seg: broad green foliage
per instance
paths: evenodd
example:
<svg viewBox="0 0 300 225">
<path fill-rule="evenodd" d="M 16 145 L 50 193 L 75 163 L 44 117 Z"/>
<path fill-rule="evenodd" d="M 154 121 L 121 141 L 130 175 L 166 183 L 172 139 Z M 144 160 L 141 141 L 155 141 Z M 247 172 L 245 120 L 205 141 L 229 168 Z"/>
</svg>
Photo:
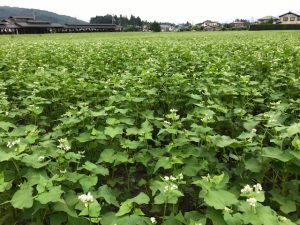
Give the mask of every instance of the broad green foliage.
<svg viewBox="0 0 300 225">
<path fill-rule="evenodd" d="M 300 32 L 225 32 L 221 33 L 80 34 L 5 36 L 0 38 L 0 224 L 71 225 L 79 224 L 124 225 L 148 225 L 153 224 L 176 225 L 285 225 L 300 224 L 300 58 Z"/>
</svg>

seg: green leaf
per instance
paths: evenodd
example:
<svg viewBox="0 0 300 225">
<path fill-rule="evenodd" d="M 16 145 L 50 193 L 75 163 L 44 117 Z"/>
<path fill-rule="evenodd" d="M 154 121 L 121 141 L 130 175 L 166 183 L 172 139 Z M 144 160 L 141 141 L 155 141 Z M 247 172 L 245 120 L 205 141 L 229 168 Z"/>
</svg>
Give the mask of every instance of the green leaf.
<svg viewBox="0 0 300 225">
<path fill-rule="evenodd" d="M 10 137 L 21 137 L 26 135 L 27 133 L 26 127 L 24 126 L 20 127 L 17 127 L 10 133 L 9 134 Z"/>
<path fill-rule="evenodd" d="M 227 206 L 229 206 L 238 203 L 238 200 L 235 195 L 230 192 L 223 190 L 211 190 L 209 191 L 208 191 L 204 198 L 205 203 L 210 206 L 214 207 L 216 209 L 223 209 Z"/>
<path fill-rule="evenodd" d="M 260 206 L 256 207 L 256 213 L 249 210 L 248 211 L 244 213 L 242 218 L 245 224 L 260 225 L 276 225 L 278 224 L 278 220 L 276 215 L 275 213 L 270 207 L 266 206 Z"/>
<path fill-rule="evenodd" d="M 128 148 L 129 149 L 137 149 L 139 147 L 140 143 L 141 142 L 136 141 L 132 141 L 128 139 L 123 140 L 121 142 L 121 146 L 126 149 Z"/>
<path fill-rule="evenodd" d="M 109 213 L 104 213 L 106 214 L 102 215 L 101 221 L 101 225 L 112 225 L 116 224 L 116 220 L 117 218 L 114 212 L 107 212 Z"/>
<path fill-rule="evenodd" d="M 150 200 L 150 199 L 145 193 L 141 192 L 140 194 L 135 197 L 131 199 L 130 200 L 130 201 L 138 204 L 139 205 L 144 204 L 148 204 Z"/>
<path fill-rule="evenodd" d="M 296 210 L 296 205 L 295 201 L 289 200 L 287 200 L 281 204 L 280 209 L 283 213 L 288 214 L 292 212 L 295 212 Z"/>
<path fill-rule="evenodd" d="M 98 177 L 94 175 L 89 175 L 91 176 L 85 176 L 80 179 L 79 182 L 80 183 L 82 187 L 84 192 L 88 192 L 90 189 L 92 187 L 96 185 L 98 181 Z"/>
<path fill-rule="evenodd" d="M 119 207 L 119 211 L 116 213 L 116 217 L 117 216 L 119 217 L 124 215 L 130 212 L 131 212 L 133 205 L 132 207 L 132 202 L 130 201 L 126 201 L 122 203 L 120 209 Z"/>
<path fill-rule="evenodd" d="M 208 219 L 209 217 L 212 221 L 214 225 L 227 225 L 225 221 L 221 212 L 222 211 L 216 210 L 213 208 L 209 208 L 207 209 L 207 213 Z"/>
<path fill-rule="evenodd" d="M 231 138 L 228 136 L 213 136 L 212 139 L 215 145 L 221 148 L 227 147 L 228 146 L 232 144 L 237 142 L 236 140 Z"/>
<path fill-rule="evenodd" d="M 0 150 L 0 162 L 9 161 L 11 159 L 16 157 L 16 153 L 12 151 L 7 153 L 8 152 L 6 152 L 2 150 Z"/>
<path fill-rule="evenodd" d="M 245 161 L 245 169 L 249 170 L 250 171 L 255 173 L 259 173 L 262 169 L 263 168 L 261 162 L 260 164 L 259 159 L 255 158 L 251 158 L 251 159 Z"/>
<path fill-rule="evenodd" d="M 98 195 L 103 198 L 105 199 L 105 200 L 108 204 L 112 204 L 116 206 L 119 206 L 118 201 L 117 203 L 116 196 L 114 194 L 112 189 L 106 185 L 104 185 L 100 187 L 98 191 Z"/>
<path fill-rule="evenodd" d="M 100 216 L 101 207 L 97 200 L 93 199 L 95 200 L 89 204 L 89 207 L 84 207 L 84 208 L 80 214 L 78 215 L 82 216 L 86 216 L 85 215 L 90 217 L 94 217 L 96 218 Z"/>
<path fill-rule="evenodd" d="M 60 225 L 64 224 L 64 223 L 66 220 L 67 219 L 65 214 L 61 213 L 55 213 L 56 214 L 52 214 L 50 217 L 50 225 Z"/>
<path fill-rule="evenodd" d="M 266 147 L 264 148 L 263 149 L 263 153 L 261 155 L 264 157 L 271 158 L 279 160 L 283 162 L 287 162 L 294 158 L 293 157 L 289 152 L 283 151 L 277 148 L 270 147 Z"/>
<path fill-rule="evenodd" d="M 161 157 L 157 162 L 155 166 L 154 171 L 155 172 L 160 168 L 168 169 L 172 168 L 172 165 L 169 157 Z"/>
<path fill-rule="evenodd" d="M 79 142 L 84 143 L 92 140 L 91 135 L 90 133 L 81 133 L 78 138 L 77 136 L 76 138 Z"/>
<path fill-rule="evenodd" d="M 106 168 L 100 165 L 97 165 L 92 163 L 88 161 L 87 160 L 83 166 L 83 168 L 95 174 L 99 174 L 103 176 L 105 176 L 109 175 L 109 170 Z"/>
<path fill-rule="evenodd" d="M 33 205 L 33 198 L 32 196 L 33 188 L 26 183 L 25 183 L 23 184 L 22 184 L 19 190 L 15 192 L 11 200 L 11 203 L 14 208 L 22 209 L 27 208 L 31 208 Z"/>
<path fill-rule="evenodd" d="M 57 186 L 55 187 L 51 187 L 49 191 L 39 194 L 37 198 L 35 199 L 38 201 L 42 204 L 48 204 L 50 202 L 57 202 L 61 201 L 61 196 L 64 192 L 63 190 L 62 192 L 61 186 Z"/>
<path fill-rule="evenodd" d="M 243 123 L 244 128 L 248 131 L 252 131 L 252 129 L 254 129 L 260 122 L 261 121 L 249 120 Z"/>
<path fill-rule="evenodd" d="M 287 132 L 289 136 L 290 137 L 296 134 L 300 133 L 300 123 L 296 123 L 292 125 L 287 128 Z"/>
<path fill-rule="evenodd" d="M 6 131 L 10 130 L 9 129 L 9 128 L 13 128 L 17 127 L 13 124 L 9 122 L 7 122 L 1 121 L 0 124 L 0 128 L 1 128 Z"/>
<path fill-rule="evenodd" d="M 4 176 L 4 172 L 1 172 L 0 175 L 0 193 L 8 190 L 12 187 L 12 182 L 14 181 L 5 182 Z"/>
<path fill-rule="evenodd" d="M 123 128 L 121 126 L 113 127 L 109 126 L 111 127 L 105 127 L 104 134 L 111 137 L 112 138 L 117 137 L 115 136 L 119 135 L 123 134 Z"/>
<path fill-rule="evenodd" d="M 115 151 L 113 149 L 104 149 L 102 153 L 101 152 L 100 157 L 98 161 L 98 162 L 102 162 L 113 163 L 115 159 L 115 156 L 114 158 Z"/>
<path fill-rule="evenodd" d="M 42 155 L 38 152 L 36 152 L 31 155 L 25 154 L 24 155 L 21 161 L 27 165 L 29 167 L 31 167 L 37 169 L 41 168 L 45 166 L 50 162 L 48 161 L 44 161 L 44 162 L 39 160 L 39 157 Z"/>
<path fill-rule="evenodd" d="M 179 197 L 185 196 L 179 191 L 177 190 L 173 190 L 169 192 L 162 192 L 154 198 L 154 204 L 163 204 L 167 203 L 172 204 L 177 204 Z"/>
<path fill-rule="evenodd" d="M 72 217 L 77 217 L 76 211 L 74 209 L 70 208 L 69 207 L 65 202 L 56 202 L 55 204 L 54 202 L 53 209 L 55 211 L 68 213 L 67 214 Z"/>
</svg>

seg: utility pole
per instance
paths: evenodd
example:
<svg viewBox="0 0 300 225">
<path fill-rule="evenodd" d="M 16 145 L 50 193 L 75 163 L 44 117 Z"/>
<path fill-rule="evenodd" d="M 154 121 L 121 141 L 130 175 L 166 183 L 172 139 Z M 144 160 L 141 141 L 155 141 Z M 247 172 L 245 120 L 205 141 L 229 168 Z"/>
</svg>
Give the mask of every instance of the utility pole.
<svg viewBox="0 0 300 225">
<path fill-rule="evenodd" d="M 35 12 L 33 8 L 32 10 L 33 16 L 33 20 L 36 20 Z"/>
</svg>

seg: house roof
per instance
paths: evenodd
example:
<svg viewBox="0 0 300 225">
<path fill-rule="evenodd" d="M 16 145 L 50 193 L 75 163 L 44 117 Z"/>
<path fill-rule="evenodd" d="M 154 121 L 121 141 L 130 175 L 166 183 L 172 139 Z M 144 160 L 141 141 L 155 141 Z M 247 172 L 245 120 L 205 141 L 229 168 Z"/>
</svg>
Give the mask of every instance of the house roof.
<svg viewBox="0 0 300 225">
<path fill-rule="evenodd" d="M 267 16 L 263 17 L 257 20 L 260 20 L 258 21 L 262 20 L 266 20 L 279 19 L 276 17 L 270 16 Z"/>
<path fill-rule="evenodd" d="M 7 28 L 11 29 L 12 28 L 17 28 L 19 27 L 13 24 L 11 24 L 5 21 L 1 21 L 3 22 L 0 22 L 0 28 Z"/>
<path fill-rule="evenodd" d="M 79 24 L 81 25 L 77 24 L 65 24 L 65 26 L 63 27 L 68 28 L 74 29 L 83 28 L 85 29 L 90 28 L 101 28 L 99 29 L 105 28 L 109 28 L 113 29 L 117 27 L 117 25 L 113 24 Z"/>
<path fill-rule="evenodd" d="M 219 22 L 210 20 L 205 20 L 207 21 L 202 22 L 202 24 L 205 23 L 215 23 L 219 24 Z"/>
<path fill-rule="evenodd" d="M 23 22 L 23 21 L 21 22 L 15 22 L 15 24 L 22 28 L 60 28 L 64 27 L 63 25 L 56 23 L 47 23 L 43 22 L 39 23 L 38 21 L 32 22 L 33 21 L 29 22 L 30 21 Z"/>
<path fill-rule="evenodd" d="M 289 14 L 296 15 L 294 16 L 300 17 L 300 15 L 294 13 L 289 11 L 289 12 L 279 16 L 280 17 L 282 17 L 288 14 Z"/>
</svg>

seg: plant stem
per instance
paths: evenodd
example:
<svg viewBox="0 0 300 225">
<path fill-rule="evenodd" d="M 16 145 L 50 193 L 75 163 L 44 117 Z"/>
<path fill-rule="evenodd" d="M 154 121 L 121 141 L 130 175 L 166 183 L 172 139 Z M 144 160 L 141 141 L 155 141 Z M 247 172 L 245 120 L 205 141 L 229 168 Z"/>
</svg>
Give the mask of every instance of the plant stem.
<svg viewBox="0 0 300 225">
<path fill-rule="evenodd" d="M 165 219 L 166 216 L 167 204 L 167 203 L 164 204 L 163 218 L 163 225 L 165 222 L 166 217 Z"/>
</svg>

